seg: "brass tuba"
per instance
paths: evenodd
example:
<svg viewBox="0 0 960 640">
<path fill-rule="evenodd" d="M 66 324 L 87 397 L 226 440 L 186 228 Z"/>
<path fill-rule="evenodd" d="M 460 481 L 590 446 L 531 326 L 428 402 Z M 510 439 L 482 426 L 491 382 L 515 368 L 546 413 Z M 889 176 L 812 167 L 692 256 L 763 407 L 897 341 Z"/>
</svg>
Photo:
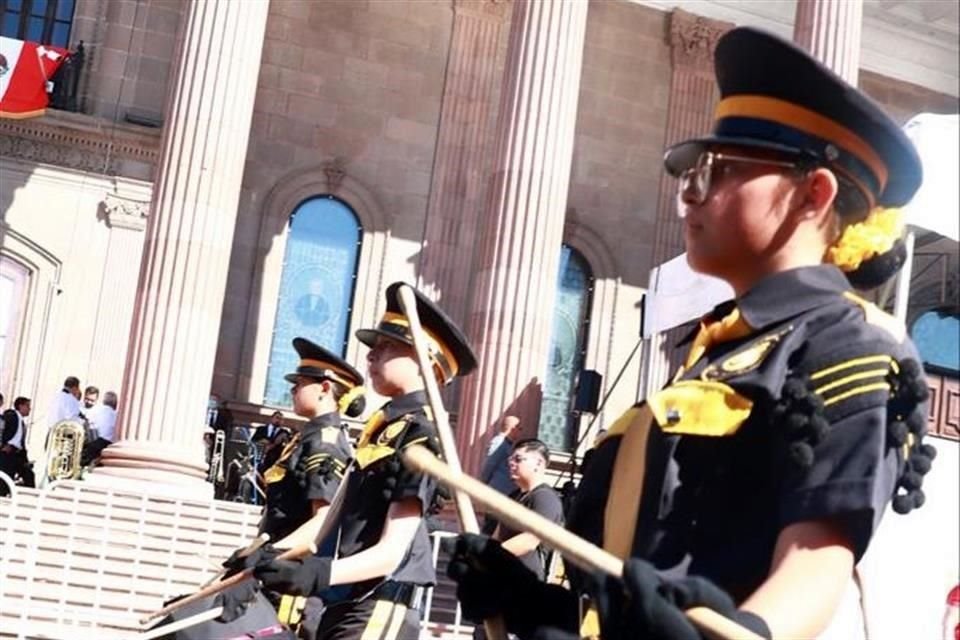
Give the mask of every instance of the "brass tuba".
<svg viewBox="0 0 960 640">
<path fill-rule="evenodd" d="M 87 430 L 81 421 L 68 419 L 57 423 L 51 428 L 49 444 L 49 452 L 47 474 L 49 480 L 79 479 L 82 471 L 81 460 Z"/>
</svg>

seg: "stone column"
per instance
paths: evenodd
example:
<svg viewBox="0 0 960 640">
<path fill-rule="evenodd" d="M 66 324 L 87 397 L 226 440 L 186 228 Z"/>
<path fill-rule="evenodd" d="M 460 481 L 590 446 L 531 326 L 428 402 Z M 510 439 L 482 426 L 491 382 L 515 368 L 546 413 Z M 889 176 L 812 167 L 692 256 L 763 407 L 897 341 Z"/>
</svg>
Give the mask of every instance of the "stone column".
<svg viewBox="0 0 960 640">
<path fill-rule="evenodd" d="M 519 416 L 530 434 L 538 423 L 542 379 L 546 370 L 557 275 L 568 191 L 587 11 L 586 0 L 518 0 L 514 3 L 499 113 L 494 168 L 475 267 L 472 307 L 468 323 L 470 339 L 480 358 L 480 370 L 463 381 L 458 426 L 458 447 L 464 469 L 476 473 L 485 455 L 482 445 L 501 416 L 508 412 Z"/>
<path fill-rule="evenodd" d="M 472 272 L 471 266 L 477 244 L 478 226 L 482 214 L 496 112 L 495 96 L 499 77 L 496 73 L 501 31 L 511 5 L 507 2 L 490 0 L 453 0 L 454 22 L 444 86 L 437 147 L 423 241 L 418 287 L 433 299 L 461 326 L 465 326 Z"/>
<path fill-rule="evenodd" d="M 671 13 L 669 33 L 672 63 L 672 75 L 664 144 L 665 148 L 680 141 L 710 132 L 713 125 L 713 112 L 719 96 L 714 75 L 713 54 L 717 40 L 734 25 L 702 17 L 677 9 Z M 660 183 L 652 267 L 661 264 L 685 251 L 682 222 L 676 213 L 676 180 L 663 171 Z M 640 398 L 662 387 L 675 367 L 684 349 L 674 349 L 682 330 L 673 330 L 656 336 L 644 344 L 644 374 L 639 391 Z"/>
<path fill-rule="evenodd" d="M 147 211 L 150 203 L 107 193 L 101 205 L 102 217 L 110 229 L 107 253 L 103 271 L 103 290 L 98 302 L 98 309 L 91 353 L 96 354 L 111 354 L 110 357 L 97 356 L 92 359 L 87 375 L 88 379 L 98 384 L 102 395 L 106 390 L 120 391 L 125 357 L 127 350 L 137 282 L 143 247 Z"/>
<path fill-rule="evenodd" d="M 166 124 L 150 210 L 119 409 L 118 435 L 121 440 L 106 450 L 101 474 L 142 480 L 199 495 L 210 495 L 211 489 L 203 480 L 205 473 L 202 437 L 206 406 L 218 343 L 219 326 L 269 4 L 261 1 L 209 0 L 186 3 L 174 80 L 166 110 Z"/>
<path fill-rule="evenodd" d="M 793 38 L 795 42 L 805 48 L 815 57 L 843 78 L 853 86 L 857 87 L 861 44 L 861 33 L 863 17 L 863 0 L 797 0 Z"/>
</svg>

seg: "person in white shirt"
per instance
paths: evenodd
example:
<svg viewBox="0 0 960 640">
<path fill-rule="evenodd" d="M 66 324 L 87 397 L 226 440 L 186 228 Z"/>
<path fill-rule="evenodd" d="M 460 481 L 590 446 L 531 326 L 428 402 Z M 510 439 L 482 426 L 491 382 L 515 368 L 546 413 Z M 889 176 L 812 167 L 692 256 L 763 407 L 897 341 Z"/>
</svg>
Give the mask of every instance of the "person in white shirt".
<svg viewBox="0 0 960 640">
<path fill-rule="evenodd" d="M 102 403 L 87 409 L 85 414 L 88 420 L 90 429 L 96 438 L 85 446 L 82 464 L 87 465 L 98 458 L 103 449 L 113 443 L 115 436 L 115 427 L 117 416 L 117 394 L 111 390 L 104 393 Z"/>
<path fill-rule="evenodd" d="M 50 427 L 63 420 L 74 420 L 79 418 L 81 409 L 80 399 L 81 395 L 80 384 L 79 379 L 73 376 L 70 376 L 65 379 L 63 389 L 55 397 L 51 404 L 51 408 L 48 414 L 48 418 Z"/>
<path fill-rule="evenodd" d="M 17 397 L 14 402 L 14 406 L 3 413 L 3 420 L 2 439 L 0 439 L 0 469 L 14 480 L 19 476 L 22 486 L 35 487 L 35 478 L 28 457 L 26 449 L 27 435 L 27 427 L 25 419 L 31 413 L 31 399 L 23 397 Z M 6 495 L 6 486 L 0 482 L 0 495 Z"/>
</svg>

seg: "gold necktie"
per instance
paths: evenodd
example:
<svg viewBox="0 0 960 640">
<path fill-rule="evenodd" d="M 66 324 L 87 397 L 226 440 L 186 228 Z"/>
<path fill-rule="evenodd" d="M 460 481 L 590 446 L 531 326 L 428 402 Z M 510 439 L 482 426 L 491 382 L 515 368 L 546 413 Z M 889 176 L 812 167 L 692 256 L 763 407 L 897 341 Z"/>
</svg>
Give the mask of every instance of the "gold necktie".
<svg viewBox="0 0 960 640">
<path fill-rule="evenodd" d="M 301 433 L 298 431 L 285 445 L 277 461 L 268 469 L 263 474 L 264 480 L 267 484 L 282 480 L 285 476 L 286 472 L 286 467 L 284 463 L 290 458 L 300 441 Z"/>
<path fill-rule="evenodd" d="M 682 370 L 689 370 L 707 351 L 714 344 L 746 337 L 751 333 L 752 329 L 741 316 L 739 309 L 735 308 L 720 320 L 701 320 L 699 331 L 692 344 Z"/>
<path fill-rule="evenodd" d="M 383 410 L 378 410 L 369 417 L 365 424 L 358 443 L 358 447 L 362 447 L 368 443 L 385 421 L 385 415 Z"/>
</svg>

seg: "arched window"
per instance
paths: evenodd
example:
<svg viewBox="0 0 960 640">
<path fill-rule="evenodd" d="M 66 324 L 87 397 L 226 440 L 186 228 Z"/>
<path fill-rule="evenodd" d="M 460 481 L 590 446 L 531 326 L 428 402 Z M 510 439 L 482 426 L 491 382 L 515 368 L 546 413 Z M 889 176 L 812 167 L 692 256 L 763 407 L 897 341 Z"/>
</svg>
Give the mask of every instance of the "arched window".
<svg viewBox="0 0 960 640">
<path fill-rule="evenodd" d="M 5 256 L 0 256 L 0 391 L 8 393 L 8 404 L 12 406 L 14 391 L 20 391 L 13 388 L 13 376 L 16 369 L 16 354 L 21 335 L 23 320 L 27 299 L 27 289 L 30 273 L 25 267 Z"/>
<path fill-rule="evenodd" d="M 552 449 L 570 451 L 575 443 L 576 423 L 571 412 L 575 384 L 578 375 L 583 368 L 586 354 L 591 298 L 594 282 L 592 272 L 585 258 L 578 251 L 567 245 L 562 246 L 551 336 L 548 367 L 544 381 L 538 437 Z"/>
<path fill-rule="evenodd" d="M 358 259 L 362 240 L 362 229 L 354 212 L 343 202 L 330 196 L 309 198 L 297 207 L 290 218 L 263 403 L 276 406 L 291 406 L 290 385 L 282 377 L 296 369 L 298 358 L 291 345 L 293 337 L 301 336 L 311 340 L 337 354 L 344 355 L 346 349 Z"/>
<path fill-rule="evenodd" d="M 911 336 L 925 365 L 931 366 L 937 369 L 954 374 L 960 371 L 960 316 L 939 310 L 932 310 L 924 313 L 917 318 L 912 325 Z"/>
</svg>

